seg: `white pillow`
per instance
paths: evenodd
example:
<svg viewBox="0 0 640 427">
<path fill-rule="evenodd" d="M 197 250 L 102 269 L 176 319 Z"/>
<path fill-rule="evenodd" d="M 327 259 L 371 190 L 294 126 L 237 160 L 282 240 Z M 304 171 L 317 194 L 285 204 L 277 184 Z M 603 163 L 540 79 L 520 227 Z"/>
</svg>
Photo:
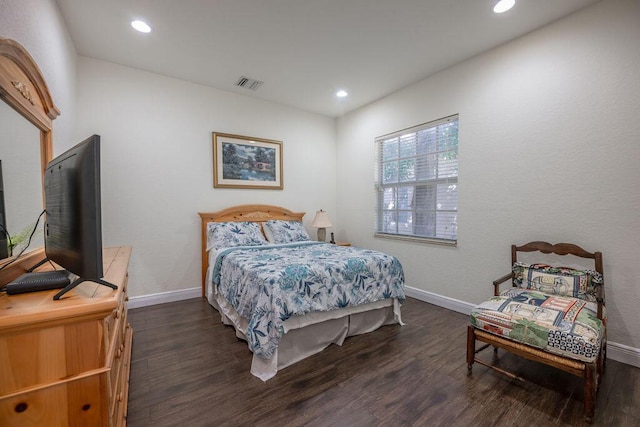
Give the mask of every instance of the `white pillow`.
<svg viewBox="0 0 640 427">
<path fill-rule="evenodd" d="M 207 224 L 207 251 L 213 248 L 217 249 L 230 247 L 243 246 L 255 246 L 268 244 L 262 234 L 259 223 L 253 222 L 213 222 Z"/>
<path fill-rule="evenodd" d="M 302 223 L 298 221 L 276 220 L 270 220 L 263 223 L 263 228 L 268 241 L 275 244 L 287 243 L 305 241 L 311 240 L 307 232 Z"/>
</svg>

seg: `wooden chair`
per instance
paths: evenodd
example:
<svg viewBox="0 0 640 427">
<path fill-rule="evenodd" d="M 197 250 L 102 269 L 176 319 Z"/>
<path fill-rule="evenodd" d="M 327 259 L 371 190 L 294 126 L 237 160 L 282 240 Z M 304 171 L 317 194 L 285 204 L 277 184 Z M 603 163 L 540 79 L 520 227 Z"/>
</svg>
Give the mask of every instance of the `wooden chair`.
<svg viewBox="0 0 640 427">
<path fill-rule="evenodd" d="M 471 314 L 471 323 L 468 327 L 466 360 L 470 372 L 475 361 L 513 378 L 523 379 L 511 373 L 478 359 L 475 354 L 492 345 L 495 351 L 500 348 L 527 359 L 546 364 L 584 378 L 584 415 L 587 422 L 591 422 L 594 416 L 596 395 L 606 356 L 606 320 L 604 312 L 604 302 L 603 265 L 601 252 L 590 253 L 575 244 L 561 243 L 553 245 L 545 242 L 532 242 L 521 246 L 511 245 L 512 272 L 494 281 L 494 297 L 475 307 Z M 594 260 L 596 270 L 578 270 L 561 267 L 556 268 L 541 264 L 525 264 L 517 261 L 517 252 L 536 252 L 547 254 L 570 255 Z M 513 287 L 500 294 L 499 285 L 511 279 Z M 476 341 L 487 343 L 476 350 Z"/>
</svg>

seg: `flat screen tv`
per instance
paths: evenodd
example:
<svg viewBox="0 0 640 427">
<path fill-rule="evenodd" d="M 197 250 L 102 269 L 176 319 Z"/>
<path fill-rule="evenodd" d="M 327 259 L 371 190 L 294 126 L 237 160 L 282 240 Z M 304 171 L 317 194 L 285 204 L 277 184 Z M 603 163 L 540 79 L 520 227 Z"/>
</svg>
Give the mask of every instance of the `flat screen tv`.
<svg viewBox="0 0 640 427">
<path fill-rule="evenodd" d="M 102 246 L 100 169 L 100 136 L 93 135 L 50 161 L 45 171 L 44 186 L 46 219 L 45 224 L 45 252 L 47 259 L 56 263 L 69 272 L 78 277 L 53 298 L 58 299 L 65 293 L 84 281 L 96 282 L 117 289 L 114 285 L 104 281 Z"/>
</svg>

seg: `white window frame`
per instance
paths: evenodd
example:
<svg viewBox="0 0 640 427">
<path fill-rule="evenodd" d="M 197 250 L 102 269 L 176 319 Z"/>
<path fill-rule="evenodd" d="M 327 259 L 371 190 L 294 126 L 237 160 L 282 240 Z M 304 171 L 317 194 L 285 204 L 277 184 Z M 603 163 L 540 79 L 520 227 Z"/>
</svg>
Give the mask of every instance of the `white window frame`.
<svg viewBox="0 0 640 427">
<path fill-rule="evenodd" d="M 375 220 L 375 237 L 457 246 L 458 186 L 458 114 L 454 115 L 375 138 L 376 159 L 375 164 L 375 183 L 376 197 Z"/>
</svg>

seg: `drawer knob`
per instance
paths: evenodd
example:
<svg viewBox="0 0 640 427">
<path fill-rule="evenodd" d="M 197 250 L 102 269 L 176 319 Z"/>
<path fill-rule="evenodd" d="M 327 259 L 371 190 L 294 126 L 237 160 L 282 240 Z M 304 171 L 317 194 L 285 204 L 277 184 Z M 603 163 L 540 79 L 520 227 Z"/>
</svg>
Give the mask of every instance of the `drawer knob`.
<svg viewBox="0 0 640 427">
<path fill-rule="evenodd" d="M 121 353 L 122 353 L 121 349 L 119 349 L 116 351 L 115 358 L 118 359 L 121 357 Z"/>
<path fill-rule="evenodd" d="M 27 410 L 28 406 L 28 404 L 24 402 L 21 402 L 17 404 L 14 409 L 16 413 L 21 413 Z"/>
<path fill-rule="evenodd" d="M 117 402 L 122 402 L 122 394 L 120 393 L 118 393 L 116 398 Z"/>
<path fill-rule="evenodd" d="M 88 411 L 91 407 L 91 405 L 89 404 L 85 404 L 82 406 L 82 410 L 84 411 Z"/>
</svg>

